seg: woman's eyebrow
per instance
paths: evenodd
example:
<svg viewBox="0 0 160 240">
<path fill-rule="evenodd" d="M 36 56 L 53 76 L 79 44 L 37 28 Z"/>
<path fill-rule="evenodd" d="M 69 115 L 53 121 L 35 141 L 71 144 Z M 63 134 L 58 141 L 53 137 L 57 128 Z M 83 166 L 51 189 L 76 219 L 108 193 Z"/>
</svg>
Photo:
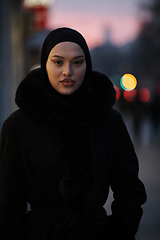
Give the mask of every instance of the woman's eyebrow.
<svg viewBox="0 0 160 240">
<path fill-rule="evenodd" d="M 64 59 L 64 57 L 58 55 L 54 55 L 51 57 L 55 57 Z M 75 57 L 73 58 L 75 59 L 83 57 L 84 59 L 84 56 L 83 55 L 80 55 Z"/>
<path fill-rule="evenodd" d="M 85 56 L 82 55 L 74 57 L 74 59 L 81 58 L 81 57 L 85 58 L 83 57 Z"/>
<path fill-rule="evenodd" d="M 64 58 L 64 57 L 56 55 L 51 56 L 54 57 L 65 59 Z"/>
</svg>

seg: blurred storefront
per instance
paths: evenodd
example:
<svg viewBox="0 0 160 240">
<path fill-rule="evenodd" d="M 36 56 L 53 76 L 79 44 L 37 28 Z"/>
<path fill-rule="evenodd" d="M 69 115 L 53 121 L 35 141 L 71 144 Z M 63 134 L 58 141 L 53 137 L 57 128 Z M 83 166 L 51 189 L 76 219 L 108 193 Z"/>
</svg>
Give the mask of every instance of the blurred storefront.
<svg viewBox="0 0 160 240">
<path fill-rule="evenodd" d="M 27 35 L 29 35 L 32 30 L 32 14 L 28 12 L 24 14 L 22 11 L 22 0 L 0 0 L 0 32 L 1 36 L 0 41 L 0 50 L 1 54 L 0 63 L 0 128 L 4 120 L 16 107 L 14 103 L 14 97 L 17 85 L 24 75 L 25 67 L 25 62 L 24 54 L 25 56 L 24 40 Z"/>
<path fill-rule="evenodd" d="M 16 108 L 16 106 L 14 102 L 16 89 L 19 83 L 24 77 L 29 70 L 34 66 L 39 63 L 40 52 L 41 46 L 48 32 L 45 28 L 45 22 L 47 15 L 47 11 L 49 4 L 55 2 L 52 0 L 43 0 L 39 1 L 31 0 L 1 0 L 0 3 L 0 49 L 1 54 L 0 63 L 0 130 L 4 121 Z"/>
</svg>

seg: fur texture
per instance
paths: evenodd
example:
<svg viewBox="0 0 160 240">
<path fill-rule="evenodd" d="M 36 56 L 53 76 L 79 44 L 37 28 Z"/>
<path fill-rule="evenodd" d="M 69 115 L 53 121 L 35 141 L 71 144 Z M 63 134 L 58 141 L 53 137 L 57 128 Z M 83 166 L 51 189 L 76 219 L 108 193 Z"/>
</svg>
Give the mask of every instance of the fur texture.
<svg viewBox="0 0 160 240">
<path fill-rule="evenodd" d="M 80 123 L 89 123 L 93 121 L 102 116 L 106 111 L 112 107 L 115 102 L 116 94 L 113 85 L 107 76 L 97 72 L 93 72 L 93 75 L 91 83 L 91 90 L 87 96 L 72 110 L 71 106 L 61 99 L 51 94 L 47 91 L 43 85 L 42 81 L 41 70 L 37 69 L 30 72 L 27 76 L 20 84 L 17 90 L 15 102 L 20 108 L 26 110 L 30 113 L 33 113 L 42 118 L 53 120 L 57 122 L 63 122 L 74 115 L 74 120 Z"/>
<path fill-rule="evenodd" d="M 64 101 L 49 93 L 44 87 L 42 83 L 41 73 L 40 69 L 38 69 L 29 73 L 29 74 L 20 84 L 16 94 L 16 103 L 20 108 L 41 118 L 45 118 L 58 123 L 58 132 L 57 137 L 64 165 L 66 170 L 65 175 L 61 180 L 59 184 L 59 192 L 63 195 L 66 204 L 64 211 L 58 217 L 55 222 L 55 225 L 59 234 L 55 239 L 60 239 L 65 234 L 71 235 L 69 239 L 84 239 L 84 236 L 80 237 L 80 233 L 82 229 L 86 236 L 92 236 L 92 240 L 95 234 L 102 232 L 106 225 L 107 219 L 107 215 L 103 207 L 99 205 L 98 191 L 95 171 L 96 157 L 92 140 L 92 136 L 91 123 L 102 116 L 111 108 L 115 101 L 115 91 L 111 82 L 107 77 L 97 72 L 93 72 L 93 77 L 91 83 L 91 90 L 84 99 L 83 99 L 73 108 Z"/>
</svg>

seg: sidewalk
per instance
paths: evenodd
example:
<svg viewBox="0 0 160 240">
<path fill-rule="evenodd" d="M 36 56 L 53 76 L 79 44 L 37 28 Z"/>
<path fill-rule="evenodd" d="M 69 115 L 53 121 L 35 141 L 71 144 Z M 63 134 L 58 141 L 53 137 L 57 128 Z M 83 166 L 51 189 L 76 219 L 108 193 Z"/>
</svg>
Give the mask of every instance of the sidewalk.
<svg viewBox="0 0 160 240">
<path fill-rule="evenodd" d="M 145 186 L 147 194 L 147 202 L 142 206 L 144 211 L 140 224 L 138 232 L 136 236 L 136 240 L 160 240 L 160 132 L 157 132 L 157 136 L 154 136 L 152 127 L 150 121 L 147 119 L 145 119 L 141 127 L 141 131 L 139 137 L 135 136 L 133 128 L 133 123 L 132 118 L 129 116 L 125 117 L 125 121 L 134 145 L 139 161 L 139 176 Z M 109 207 L 111 203 L 113 198 L 112 198 L 111 193 L 108 200 L 108 202 L 105 206 L 109 215 L 111 212 L 110 207 Z"/>
<path fill-rule="evenodd" d="M 152 143 L 150 146 L 144 147 L 136 147 L 136 151 L 139 159 L 140 171 L 139 175 L 141 180 L 142 180 L 145 185 L 147 193 L 148 198 L 146 203 L 144 204 L 143 208 L 144 212 L 136 239 L 139 240 L 160 240 L 160 144 L 156 143 Z"/>
</svg>

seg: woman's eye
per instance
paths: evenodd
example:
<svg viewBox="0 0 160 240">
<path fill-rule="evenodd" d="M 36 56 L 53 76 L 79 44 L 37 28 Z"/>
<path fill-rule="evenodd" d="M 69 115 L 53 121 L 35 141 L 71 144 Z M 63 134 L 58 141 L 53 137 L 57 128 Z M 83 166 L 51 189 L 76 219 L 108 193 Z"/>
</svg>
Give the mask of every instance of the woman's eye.
<svg viewBox="0 0 160 240">
<path fill-rule="evenodd" d="M 52 61 L 55 65 L 62 66 L 63 62 L 62 61 L 58 61 L 52 60 Z"/>
<path fill-rule="evenodd" d="M 60 66 L 64 63 L 61 61 L 56 61 L 56 64 Z"/>
<path fill-rule="evenodd" d="M 75 60 L 74 65 L 78 66 L 82 64 L 84 61 L 85 60 L 80 60 L 82 61 L 76 61 Z"/>
</svg>

